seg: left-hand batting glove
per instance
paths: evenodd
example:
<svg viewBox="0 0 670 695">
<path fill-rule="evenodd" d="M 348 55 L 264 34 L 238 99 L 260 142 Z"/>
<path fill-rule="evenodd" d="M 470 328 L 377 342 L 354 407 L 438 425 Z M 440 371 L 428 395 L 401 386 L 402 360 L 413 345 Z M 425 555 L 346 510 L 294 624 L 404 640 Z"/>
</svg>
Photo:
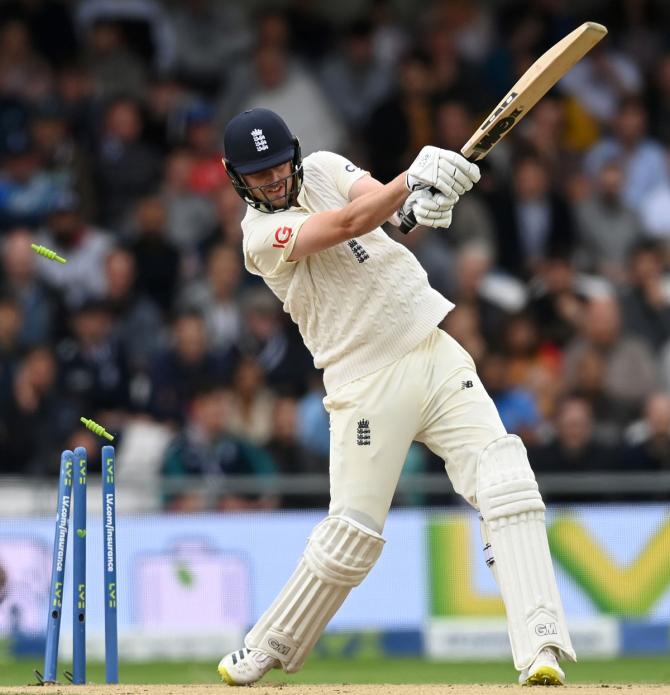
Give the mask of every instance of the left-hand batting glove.
<svg viewBox="0 0 670 695">
<path fill-rule="evenodd" d="M 442 149 L 432 146 L 424 146 L 407 171 L 406 180 L 407 189 L 414 191 L 430 188 L 435 188 L 444 194 L 448 195 L 453 191 L 458 195 L 462 195 L 471 189 L 474 183 L 479 182 L 480 174 L 478 166 L 470 162 L 457 152 Z"/>
</svg>

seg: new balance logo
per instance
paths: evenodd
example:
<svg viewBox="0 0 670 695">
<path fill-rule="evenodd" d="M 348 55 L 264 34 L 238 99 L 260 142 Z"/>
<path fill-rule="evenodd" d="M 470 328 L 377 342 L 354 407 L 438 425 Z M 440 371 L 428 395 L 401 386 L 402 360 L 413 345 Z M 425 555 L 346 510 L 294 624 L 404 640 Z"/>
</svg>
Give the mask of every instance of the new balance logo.
<svg viewBox="0 0 670 695">
<path fill-rule="evenodd" d="M 369 255 L 365 249 L 360 243 L 353 239 L 349 241 L 348 240 L 347 244 L 352 251 L 358 263 L 362 263 L 369 259 Z"/>
<path fill-rule="evenodd" d="M 371 443 L 371 439 L 369 423 L 368 419 L 363 419 L 358 421 L 357 432 L 357 446 L 369 446 Z"/>
<path fill-rule="evenodd" d="M 260 152 L 269 149 L 266 139 L 261 129 L 255 129 L 251 131 L 251 135 L 254 141 L 257 151 Z"/>
<path fill-rule="evenodd" d="M 468 380 L 466 381 L 462 381 L 461 387 L 461 391 L 468 388 L 472 388 L 474 385 L 472 380 Z"/>
</svg>

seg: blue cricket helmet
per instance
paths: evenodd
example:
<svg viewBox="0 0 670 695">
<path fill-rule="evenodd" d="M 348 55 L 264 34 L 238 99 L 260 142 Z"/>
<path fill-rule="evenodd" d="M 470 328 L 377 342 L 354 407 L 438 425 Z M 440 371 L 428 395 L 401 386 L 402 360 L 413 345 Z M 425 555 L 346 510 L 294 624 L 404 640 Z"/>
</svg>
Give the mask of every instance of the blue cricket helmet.
<svg viewBox="0 0 670 695">
<path fill-rule="evenodd" d="M 290 207 L 295 204 L 303 182 L 302 160 L 299 142 L 279 115 L 269 109 L 255 108 L 243 112 L 234 117 L 227 125 L 224 134 L 224 163 L 228 174 L 236 191 L 245 202 L 256 209 L 269 213 Z M 242 176 L 269 169 L 289 161 L 291 162 L 291 173 L 283 179 L 284 189 L 282 194 L 271 199 L 264 190 L 265 186 L 249 187 Z"/>
</svg>

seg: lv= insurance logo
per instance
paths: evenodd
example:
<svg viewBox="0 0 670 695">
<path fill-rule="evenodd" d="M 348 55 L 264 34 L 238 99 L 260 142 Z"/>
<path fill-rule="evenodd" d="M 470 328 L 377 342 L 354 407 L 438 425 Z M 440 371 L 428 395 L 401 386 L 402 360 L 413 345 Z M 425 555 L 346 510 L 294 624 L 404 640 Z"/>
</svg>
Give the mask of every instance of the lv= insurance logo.
<svg viewBox="0 0 670 695">
<path fill-rule="evenodd" d="M 670 589 L 670 519 L 662 521 L 631 562 L 623 566 L 617 562 L 580 521 L 572 516 L 563 516 L 553 519 L 547 529 L 552 558 L 594 603 L 602 613 L 618 617 L 647 617 L 656 604 Z M 429 566 L 431 613 L 434 617 L 447 616 L 491 616 L 504 615 L 504 605 L 498 595 L 478 593 L 473 582 L 472 571 L 479 545 L 473 542 L 470 517 L 454 515 L 434 518 L 428 525 Z M 465 558 L 466 562 L 453 562 L 454 558 Z"/>
</svg>

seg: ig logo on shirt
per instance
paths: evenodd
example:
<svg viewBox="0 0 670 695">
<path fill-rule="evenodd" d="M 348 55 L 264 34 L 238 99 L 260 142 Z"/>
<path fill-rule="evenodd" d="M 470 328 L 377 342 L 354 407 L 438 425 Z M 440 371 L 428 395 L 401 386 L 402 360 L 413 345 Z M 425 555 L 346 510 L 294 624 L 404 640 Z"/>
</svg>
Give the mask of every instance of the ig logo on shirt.
<svg viewBox="0 0 670 695">
<path fill-rule="evenodd" d="M 277 243 L 273 243 L 272 246 L 275 248 L 285 248 L 286 244 L 289 240 L 292 234 L 292 228 L 287 226 L 278 227 L 276 231 L 274 236 Z"/>
</svg>

